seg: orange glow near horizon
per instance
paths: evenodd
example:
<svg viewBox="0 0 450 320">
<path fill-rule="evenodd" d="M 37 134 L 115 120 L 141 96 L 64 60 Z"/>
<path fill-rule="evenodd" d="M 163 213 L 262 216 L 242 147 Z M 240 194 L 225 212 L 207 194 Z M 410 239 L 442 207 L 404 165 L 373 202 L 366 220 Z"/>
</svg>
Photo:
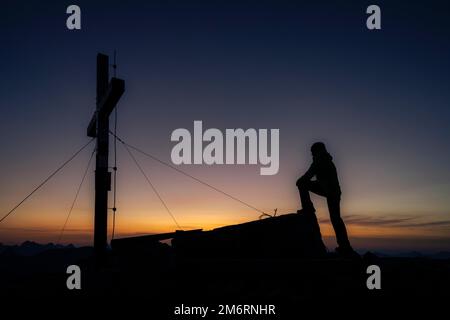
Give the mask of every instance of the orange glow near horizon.
<svg viewBox="0 0 450 320">
<path fill-rule="evenodd" d="M 183 218 L 178 217 L 179 229 L 162 208 L 158 208 L 151 217 L 147 210 L 138 210 L 126 212 L 118 211 L 116 218 L 116 224 L 115 237 L 117 238 L 159 233 L 172 232 L 178 229 L 188 230 L 197 229 L 209 230 L 226 225 L 241 223 L 258 219 L 258 214 L 247 211 L 234 211 L 241 213 L 227 216 L 227 209 L 205 210 L 185 209 Z M 8 226 L 0 228 L 0 241 L 6 244 L 19 243 L 28 240 L 45 243 L 51 242 L 56 243 L 60 234 L 63 216 L 55 211 L 49 211 L 45 214 L 36 214 L 37 212 L 29 211 L 26 219 L 18 217 Z M 350 238 L 362 246 L 370 248 L 374 238 L 382 241 L 386 239 L 414 239 L 420 243 L 421 239 L 435 239 L 439 242 L 439 238 L 447 238 L 450 230 L 446 227 L 438 229 L 418 226 L 414 227 L 394 226 L 373 226 L 361 224 L 348 220 L 347 225 Z M 64 244 L 74 243 L 80 245 L 91 245 L 93 240 L 93 222 L 92 216 L 93 208 L 88 211 L 81 209 L 74 209 L 60 242 Z M 327 246 L 331 248 L 335 246 L 334 231 L 328 220 L 326 209 L 322 208 L 317 212 L 322 235 Z M 111 226 L 112 220 L 110 215 L 109 224 L 109 236 L 113 227 Z M 179 211 L 179 207 L 173 206 L 173 212 Z"/>
<path fill-rule="evenodd" d="M 206 187 L 146 160 L 138 157 L 176 219 L 180 227 L 176 225 L 139 172 L 130 163 L 122 159 L 118 177 L 117 211 L 115 237 L 121 237 L 170 232 L 179 229 L 189 230 L 196 229 L 208 230 L 227 225 L 241 223 L 258 219 L 260 213 Z M 447 187 L 431 189 L 429 193 L 407 189 L 392 196 L 392 190 L 381 190 L 353 179 L 343 185 L 342 214 L 350 235 L 360 246 L 369 247 L 379 239 L 416 239 L 417 243 L 431 240 L 430 248 L 441 248 L 450 243 L 450 225 L 446 209 L 449 205 L 445 191 Z M 186 166 L 182 169 L 207 182 L 214 182 L 217 187 L 268 213 L 272 213 L 276 207 L 278 214 L 294 213 L 300 204 L 294 180 L 298 174 L 298 164 L 286 162 L 276 176 L 260 176 L 255 167 L 235 166 Z M 81 165 L 57 177 L 26 202 L 0 226 L 0 242 L 9 244 L 32 240 L 38 242 L 57 242 L 62 227 L 69 211 L 79 179 Z M 93 225 L 93 172 L 90 170 L 60 241 L 65 244 L 91 245 Z M 22 177 L 9 184 L 8 189 L 3 185 L 0 191 L 0 212 L 8 212 L 17 200 L 29 191 L 20 181 L 35 184 L 42 176 L 27 178 L 30 172 L 24 172 Z M 326 201 L 322 198 L 313 195 L 322 234 L 329 247 L 335 246 L 333 230 L 330 226 Z M 427 207 L 425 199 L 433 195 L 433 207 Z M 109 236 L 112 229 L 112 215 L 110 210 L 109 221 Z M 342 170 L 345 176 L 351 176 L 345 166 Z M 383 245 L 392 246 L 392 242 L 385 241 Z"/>
</svg>

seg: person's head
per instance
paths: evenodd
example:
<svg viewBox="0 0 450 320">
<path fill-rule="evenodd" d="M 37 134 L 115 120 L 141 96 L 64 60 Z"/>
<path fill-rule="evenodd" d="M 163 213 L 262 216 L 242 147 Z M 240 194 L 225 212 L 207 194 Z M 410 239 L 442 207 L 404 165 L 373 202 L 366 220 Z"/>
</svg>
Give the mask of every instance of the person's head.
<svg viewBox="0 0 450 320">
<path fill-rule="evenodd" d="M 325 144 L 322 142 L 315 142 L 311 147 L 311 152 L 313 157 L 320 157 L 320 156 L 328 153 L 326 149 Z"/>
</svg>

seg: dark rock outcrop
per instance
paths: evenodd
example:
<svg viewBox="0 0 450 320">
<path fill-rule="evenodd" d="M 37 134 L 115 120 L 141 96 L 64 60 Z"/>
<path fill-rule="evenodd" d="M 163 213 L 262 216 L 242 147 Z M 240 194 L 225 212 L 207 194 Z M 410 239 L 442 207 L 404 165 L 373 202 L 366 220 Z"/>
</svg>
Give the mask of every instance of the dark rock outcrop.
<svg viewBox="0 0 450 320">
<path fill-rule="evenodd" d="M 315 214 L 289 214 L 235 225 L 226 226 L 209 231 L 187 234 L 180 234 L 171 241 L 177 256 L 197 258 L 305 258 L 326 256 L 326 248 L 322 240 L 319 226 Z"/>
<path fill-rule="evenodd" d="M 128 255 L 133 252 L 143 255 L 161 251 L 161 240 L 172 239 L 171 253 L 177 258 L 204 258 L 247 259 L 286 258 L 301 258 L 322 257 L 326 255 L 326 248 L 323 242 L 316 216 L 312 214 L 288 214 L 219 228 L 208 231 L 195 230 L 128 238 L 112 240 L 112 249 L 119 254 Z"/>
</svg>

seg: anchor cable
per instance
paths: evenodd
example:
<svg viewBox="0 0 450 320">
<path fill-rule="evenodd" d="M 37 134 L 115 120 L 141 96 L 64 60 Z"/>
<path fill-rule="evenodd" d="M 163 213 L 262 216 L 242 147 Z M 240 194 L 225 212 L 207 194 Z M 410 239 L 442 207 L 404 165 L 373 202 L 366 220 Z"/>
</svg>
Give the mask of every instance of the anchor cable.
<svg viewBox="0 0 450 320">
<path fill-rule="evenodd" d="M 54 171 L 42 182 L 32 191 L 16 205 L 7 213 L 0 219 L 0 223 L 2 222 L 18 208 L 29 198 L 44 185 L 52 178 L 62 169 L 70 162 L 89 145 L 93 142 L 94 138 L 92 138 L 89 142 L 84 145 L 77 151 L 67 160 Z"/>
<path fill-rule="evenodd" d="M 116 204 L 117 186 L 117 138 L 114 137 L 114 165 L 113 169 L 114 173 L 113 178 L 114 179 L 113 184 L 113 206 L 112 210 L 113 212 L 112 231 L 111 240 L 113 240 L 115 235 L 116 212 L 117 210 Z M 117 111 L 117 107 L 115 108 L 114 129 L 114 133 L 116 136 L 117 128 L 117 124 L 118 118 Z"/>
<path fill-rule="evenodd" d="M 79 185 L 72 203 L 69 211 L 59 235 L 57 243 L 60 243 L 61 239 L 74 207 L 78 197 L 80 191 L 85 180 L 87 174 L 94 155 L 96 150 L 96 147 L 92 152 L 87 165 Z"/>
<path fill-rule="evenodd" d="M 117 187 L 117 139 L 118 138 L 114 137 L 114 165 L 113 169 L 114 173 L 113 178 L 114 179 L 113 184 L 113 205 L 112 212 L 113 210 L 112 225 L 112 229 L 111 240 L 113 240 L 115 236 L 116 213 L 117 209 L 116 205 Z M 117 104 L 114 110 L 114 135 L 118 134 L 117 133 L 118 114 L 117 111 L 118 107 Z M 115 78 L 116 76 L 117 69 L 116 54 L 116 50 L 114 50 L 113 69 L 113 74 Z"/>
<path fill-rule="evenodd" d="M 172 219 L 175 223 L 178 228 L 181 229 L 180 225 L 179 224 L 172 213 L 159 193 L 156 188 L 142 168 L 127 145 L 128 144 L 123 144 L 123 145 L 132 159 L 151 187 L 161 202 Z"/>
<path fill-rule="evenodd" d="M 241 200 L 234 196 L 214 186 L 195 177 L 190 174 L 185 172 L 162 160 L 126 142 L 113 133 L 109 132 L 114 136 L 125 146 L 127 146 L 144 155 L 160 163 L 165 166 L 170 168 L 198 182 L 199 183 L 204 185 L 242 204 L 264 215 L 268 215 L 267 213 L 242 200 Z"/>
</svg>

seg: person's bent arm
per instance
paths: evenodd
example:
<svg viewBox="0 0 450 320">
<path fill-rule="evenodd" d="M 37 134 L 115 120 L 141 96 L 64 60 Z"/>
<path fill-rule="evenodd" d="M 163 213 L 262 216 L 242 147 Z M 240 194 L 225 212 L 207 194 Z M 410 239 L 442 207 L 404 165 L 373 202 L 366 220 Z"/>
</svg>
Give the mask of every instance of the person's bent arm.
<svg viewBox="0 0 450 320">
<path fill-rule="evenodd" d="M 296 184 L 298 185 L 302 182 L 309 181 L 314 177 L 316 173 L 315 174 L 315 169 L 314 162 L 307 171 L 298 179 Z"/>
</svg>

